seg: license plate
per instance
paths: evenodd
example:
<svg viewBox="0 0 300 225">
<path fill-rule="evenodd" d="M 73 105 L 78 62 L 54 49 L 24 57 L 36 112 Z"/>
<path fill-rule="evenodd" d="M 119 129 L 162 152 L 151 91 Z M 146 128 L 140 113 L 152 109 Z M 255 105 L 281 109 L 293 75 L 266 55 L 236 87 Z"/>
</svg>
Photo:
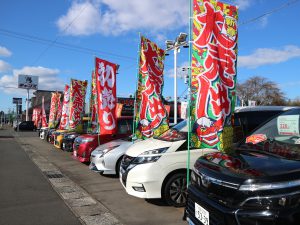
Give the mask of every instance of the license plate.
<svg viewBox="0 0 300 225">
<path fill-rule="evenodd" d="M 77 151 L 73 151 L 73 156 L 76 157 L 77 157 Z"/>
<path fill-rule="evenodd" d="M 195 217 L 199 220 L 205 225 L 209 225 L 209 212 L 199 205 L 200 204 L 195 203 Z"/>
<path fill-rule="evenodd" d="M 62 148 L 65 149 L 65 143 L 62 143 Z"/>
</svg>

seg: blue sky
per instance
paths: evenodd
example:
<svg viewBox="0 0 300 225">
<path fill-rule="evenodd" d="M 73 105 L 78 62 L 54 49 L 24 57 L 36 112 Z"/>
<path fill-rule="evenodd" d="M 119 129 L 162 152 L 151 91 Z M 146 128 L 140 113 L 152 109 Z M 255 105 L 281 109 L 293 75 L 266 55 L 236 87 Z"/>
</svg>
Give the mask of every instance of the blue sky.
<svg viewBox="0 0 300 225">
<path fill-rule="evenodd" d="M 39 75 L 39 88 L 45 90 L 62 90 L 65 84 L 69 84 L 71 78 L 91 81 L 91 72 L 94 67 L 94 57 L 96 56 L 121 65 L 117 79 L 117 95 L 123 97 L 134 93 L 136 85 L 137 62 L 139 37 L 139 32 L 157 43 L 160 47 L 165 48 L 164 42 L 168 39 L 174 40 L 180 32 L 188 32 L 188 13 L 189 1 L 183 0 L 92 0 L 88 1 L 68 0 L 28 0 L 24 1 L 10 0 L 2 0 L 0 10 L 0 110 L 8 111 L 13 109 L 12 98 L 19 97 L 26 98 L 26 90 L 17 89 L 17 74 Z M 299 86 L 300 82 L 299 64 L 300 60 L 300 35 L 299 22 L 300 0 L 226 0 L 225 2 L 239 5 L 239 43 L 237 79 L 240 83 L 252 76 L 262 76 L 277 83 L 288 98 L 294 99 L 300 96 Z M 163 95 L 173 97 L 173 51 L 165 60 L 165 82 Z M 188 57 L 188 49 L 181 49 L 177 60 L 178 67 L 187 65 Z M 186 86 L 183 79 L 178 79 L 178 96 L 185 95 Z M 265 14 L 261 19 L 251 20 Z M 283 7 L 286 3 L 294 3 L 289 6 Z"/>
</svg>

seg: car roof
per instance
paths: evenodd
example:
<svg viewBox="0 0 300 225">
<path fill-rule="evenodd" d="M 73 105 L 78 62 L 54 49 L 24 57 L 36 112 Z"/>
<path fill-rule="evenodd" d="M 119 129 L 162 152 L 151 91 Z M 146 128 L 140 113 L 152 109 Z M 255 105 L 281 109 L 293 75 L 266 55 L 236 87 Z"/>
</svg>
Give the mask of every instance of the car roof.
<svg viewBox="0 0 300 225">
<path fill-rule="evenodd" d="M 247 106 L 243 107 L 236 107 L 234 113 L 246 112 L 255 111 L 286 111 L 291 109 L 300 108 L 300 107 L 296 106 Z"/>
</svg>

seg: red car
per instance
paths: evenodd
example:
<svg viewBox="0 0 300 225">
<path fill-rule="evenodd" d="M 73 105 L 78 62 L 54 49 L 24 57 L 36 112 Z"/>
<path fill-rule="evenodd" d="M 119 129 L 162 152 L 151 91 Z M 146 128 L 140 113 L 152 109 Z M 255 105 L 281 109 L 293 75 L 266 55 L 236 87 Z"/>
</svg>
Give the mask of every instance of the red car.
<svg viewBox="0 0 300 225">
<path fill-rule="evenodd" d="M 78 136 L 75 140 L 73 146 L 73 154 L 74 158 L 75 158 L 81 162 L 86 163 L 90 162 L 90 159 L 91 153 L 95 148 L 101 144 L 103 144 L 113 140 L 122 138 L 130 136 L 132 133 L 132 121 L 133 123 L 132 117 L 122 117 L 118 118 L 118 129 L 117 134 L 109 135 L 90 134 L 86 134 Z"/>
</svg>

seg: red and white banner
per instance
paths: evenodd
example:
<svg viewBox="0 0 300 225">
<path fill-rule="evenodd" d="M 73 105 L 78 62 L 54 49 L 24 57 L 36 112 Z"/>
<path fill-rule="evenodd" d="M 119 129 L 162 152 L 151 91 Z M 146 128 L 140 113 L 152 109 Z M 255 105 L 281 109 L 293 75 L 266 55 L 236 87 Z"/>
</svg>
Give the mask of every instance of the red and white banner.
<svg viewBox="0 0 300 225">
<path fill-rule="evenodd" d="M 33 108 L 32 120 L 34 123 L 34 124 L 38 129 L 39 127 L 39 126 L 41 118 L 41 109 L 39 108 Z"/>
<path fill-rule="evenodd" d="M 81 123 L 82 113 L 84 113 L 85 98 L 86 94 L 87 84 L 87 80 L 83 81 L 72 79 L 71 78 L 70 98 L 70 104 L 69 125 L 69 129 L 71 130 L 75 130 L 79 132 L 83 131 L 81 126 L 80 128 Z"/>
<path fill-rule="evenodd" d="M 45 111 L 44 100 L 44 96 L 42 96 L 42 127 L 48 127 L 48 125 Z"/>
<path fill-rule="evenodd" d="M 98 127 L 97 118 L 97 107 L 98 109 L 97 102 L 97 90 L 96 79 L 96 75 L 94 71 L 92 73 L 91 93 L 90 103 L 91 119 L 91 130 L 92 132 L 96 132 Z"/>
<path fill-rule="evenodd" d="M 62 113 L 60 123 L 59 129 L 62 130 L 67 130 L 69 125 L 69 110 L 70 94 L 69 89 L 70 89 L 69 85 L 65 85 L 64 94 L 62 110 Z"/>
<path fill-rule="evenodd" d="M 57 92 L 53 92 L 52 94 L 51 101 L 49 117 L 49 128 L 55 128 L 57 124 L 56 118 L 57 118 L 58 111 L 60 102 L 61 94 Z"/>
<path fill-rule="evenodd" d="M 98 122 L 100 126 L 100 134 L 113 134 L 117 132 L 116 106 L 117 104 L 116 99 L 117 101 L 116 94 L 116 73 L 117 65 L 107 61 L 98 58 L 97 57 L 95 61 L 96 65 L 96 83 L 98 95 L 97 94 L 98 110 Z"/>
</svg>

